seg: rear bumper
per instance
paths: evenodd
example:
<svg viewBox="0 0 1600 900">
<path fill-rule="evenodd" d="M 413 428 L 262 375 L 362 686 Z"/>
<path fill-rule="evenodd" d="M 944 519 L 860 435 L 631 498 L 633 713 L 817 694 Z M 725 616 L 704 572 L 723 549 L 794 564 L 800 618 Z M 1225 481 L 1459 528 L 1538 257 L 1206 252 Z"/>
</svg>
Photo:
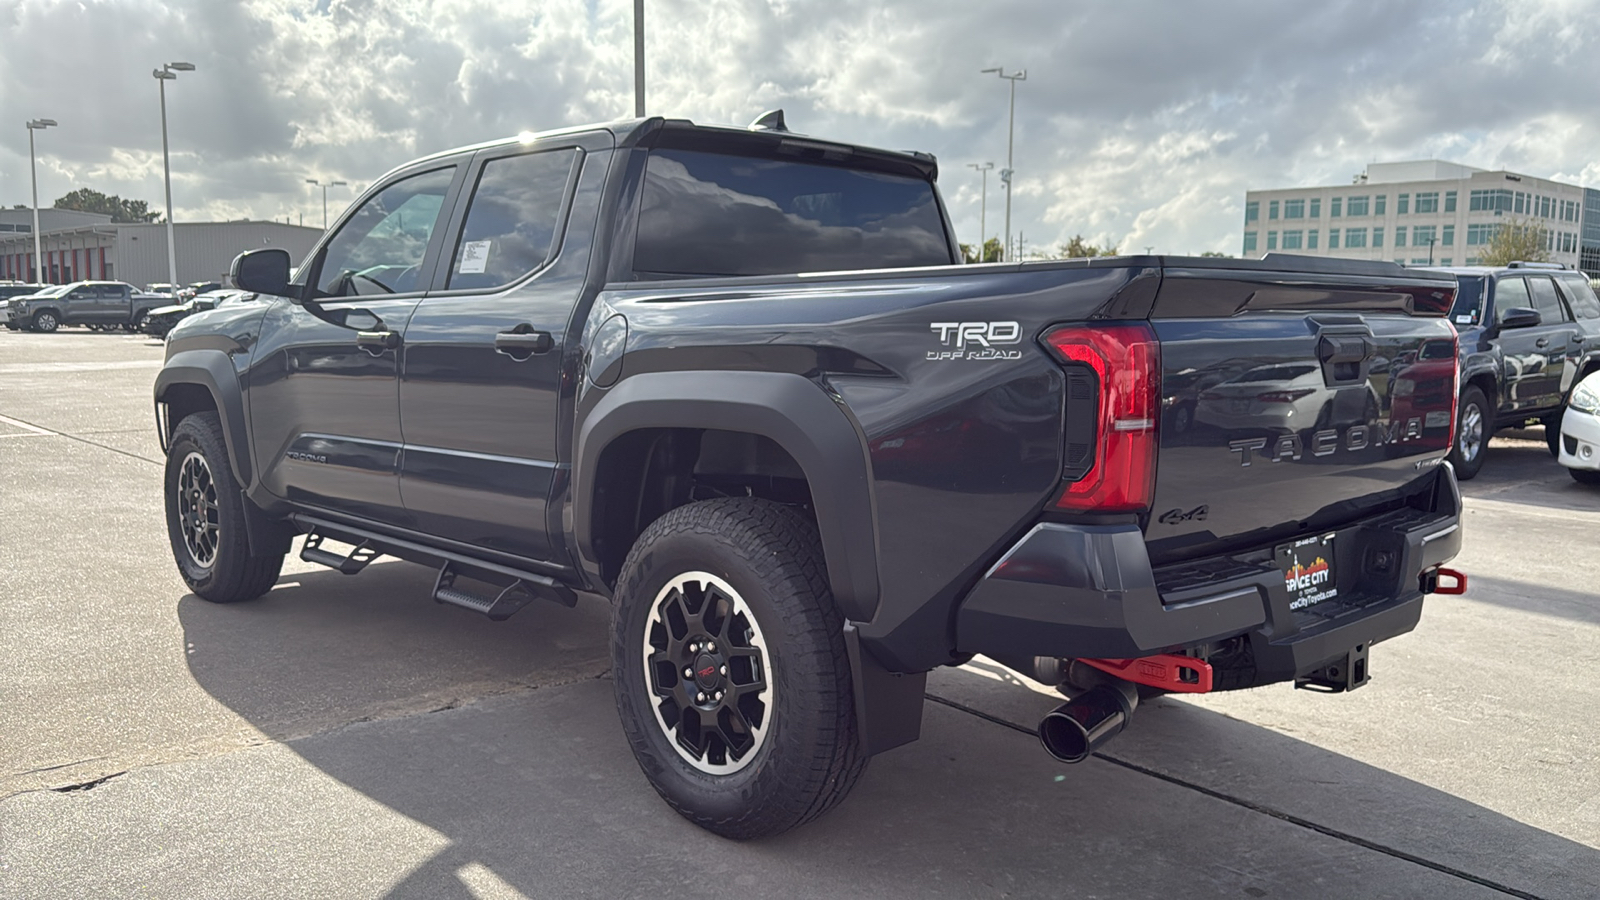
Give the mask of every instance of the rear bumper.
<svg viewBox="0 0 1600 900">
<path fill-rule="evenodd" d="M 957 616 L 957 649 L 1002 658 L 1051 657 L 1128 658 L 1184 650 L 1242 635 L 1249 636 L 1259 683 L 1290 679 L 1313 671 L 1353 649 L 1413 630 L 1420 617 L 1423 596 L 1419 584 L 1420 573 L 1455 558 L 1461 547 L 1460 498 L 1452 468 L 1443 463 L 1425 509 L 1406 507 L 1333 529 L 1338 597 L 1305 609 L 1292 610 L 1290 593 L 1270 547 L 1159 569 L 1151 567 L 1141 530 L 1135 525 L 1104 526 L 1040 523 L 1012 547 L 964 599 Z"/>
</svg>

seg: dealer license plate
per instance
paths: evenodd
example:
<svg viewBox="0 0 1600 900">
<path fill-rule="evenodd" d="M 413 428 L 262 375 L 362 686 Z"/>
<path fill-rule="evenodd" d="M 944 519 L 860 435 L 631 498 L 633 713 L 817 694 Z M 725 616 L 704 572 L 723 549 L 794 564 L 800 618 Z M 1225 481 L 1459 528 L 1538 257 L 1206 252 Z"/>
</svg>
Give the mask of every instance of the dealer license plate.
<svg viewBox="0 0 1600 900">
<path fill-rule="evenodd" d="M 1284 575 L 1291 602 L 1290 607 L 1295 610 L 1308 608 L 1337 596 L 1337 583 L 1334 567 L 1334 533 L 1306 538 L 1275 548 L 1276 559 Z"/>
</svg>

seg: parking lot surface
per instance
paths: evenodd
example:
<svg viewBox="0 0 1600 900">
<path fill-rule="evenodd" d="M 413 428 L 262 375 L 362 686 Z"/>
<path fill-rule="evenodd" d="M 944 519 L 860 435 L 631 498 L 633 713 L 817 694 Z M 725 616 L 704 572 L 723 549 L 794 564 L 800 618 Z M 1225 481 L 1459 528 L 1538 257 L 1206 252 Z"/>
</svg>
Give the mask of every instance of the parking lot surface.
<svg viewBox="0 0 1600 900">
<path fill-rule="evenodd" d="M 1374 648 L 1370 686 L 1332 697 L 1281 687 L 1147 703 L 1100 757 L 1078 766 L 1059 765 L 1040 748 L 1031 728 L 1060 698 L 983 659 L 932 676 L 921 741 L 876 757 L 853 795 L 828 817 L 772 841 L 732 844 L 685 823 L 656 798 L 626 750 L 610 695 L 604 601 L 530 607 L 503 624 L 429 601 L 432 572 L 404 562 L 379 562 L 354 579 L 291 559 L 276 589 L 256 603 L 219 607 L 188 594 L 170 559 L 161 502 L 162 463 L 149 394 L 163 352 L 158 340 L 69 329 L 54 335 L 0 332 L 0 768 L 0 897 L 1082 897 L 1594 897 L 1600 893 L 1600 692 L 1599 491 L 1577 485 L 1549 458 L 1538 430 L 1493 442 L 1482 475 L 1467 484 L 1466 550 L 1454 565 L 1472 577 L 1467 596 L 1431 598 L 1418 631 Z"/>
</svg>

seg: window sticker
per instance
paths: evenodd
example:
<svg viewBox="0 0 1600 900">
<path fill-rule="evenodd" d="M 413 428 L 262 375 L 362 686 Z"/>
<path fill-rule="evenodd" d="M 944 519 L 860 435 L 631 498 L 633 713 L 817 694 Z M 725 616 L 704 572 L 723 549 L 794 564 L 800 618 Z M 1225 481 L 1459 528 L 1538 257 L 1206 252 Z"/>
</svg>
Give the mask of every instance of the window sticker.
<svg viewBox="0 0 1600 900">
<path fill-rule="evenodd" d="M 480 274 L 486 271 L 489 254 L 492 241 L 488 240 L 467 242 L 462 245 L 462 256 L 457 270 L 459 274 Z"/>
</svg>

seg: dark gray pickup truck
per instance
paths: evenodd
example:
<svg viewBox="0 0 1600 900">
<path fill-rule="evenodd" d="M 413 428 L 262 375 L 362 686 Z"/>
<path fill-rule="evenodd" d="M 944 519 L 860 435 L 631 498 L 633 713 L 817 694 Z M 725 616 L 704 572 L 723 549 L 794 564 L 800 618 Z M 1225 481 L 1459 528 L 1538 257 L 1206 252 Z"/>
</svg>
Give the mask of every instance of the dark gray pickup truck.
<svg viewBox="0 0 1600 900">
<path fill-rule="evenodd" d="M 63 326 L 82 325 L 94 330 L 135 330 L 151 309 L 171 302 L 167 297 L 144 293 L 124 282 L 104 281 L 83 281 L 41 289 L 37 293 L 9 298 L 0 311 L 0 320 L 11 330 L 27 330 L 50 333 Z"/>
<path fill-rule="evenodd" d="M 264 302 L 199 313 L 174 327 L 155 387 L 170 538 L 179 570 L 197 595 L 218 602 L 246 601 L 270 589 L 295 535 L 305 534 L 301 557 L 353 575 L 384 553 L 436 568 L 433 599 L 501 619 L 534 602 L 574 605 L 580 593 L 609 599 L 616 704 L 638 763 L 668 804 L 704 827 L 736 839 L 775 834 L 815 817 L 845 797 L 871 755 L 917 738 L 927 672 L 985 654 L 1073 695 L 1039 727 L 1044 747 L 1063 761 L 1083 760 L 1130 719 L 1143 691 L 1207 691 L 1283 682 L 1331 692 L 1365 684 L 1370 647 L 1414 628 L 1427 593 L 1460 585 L 1443 566 L 1460 548 L 1460 498 L 1448 463 L 1456 395 L 1454 367 L 1410 366 L 1415 389 L 1396 407 L 1399 371 L 1440 341 L 1454 358 L 1453 278 L 1387 265 L 1272 256 L 1256 261 L 1148 257 L 962 266 L 929 155 L 874 150 L 772 130 L 717 128 L 658 118 L 542 134 L 429 156 L 379 178 L 291 276 L 283 250 L 254 250 L 235 261 L 234 280 Z"/>
</svg>

